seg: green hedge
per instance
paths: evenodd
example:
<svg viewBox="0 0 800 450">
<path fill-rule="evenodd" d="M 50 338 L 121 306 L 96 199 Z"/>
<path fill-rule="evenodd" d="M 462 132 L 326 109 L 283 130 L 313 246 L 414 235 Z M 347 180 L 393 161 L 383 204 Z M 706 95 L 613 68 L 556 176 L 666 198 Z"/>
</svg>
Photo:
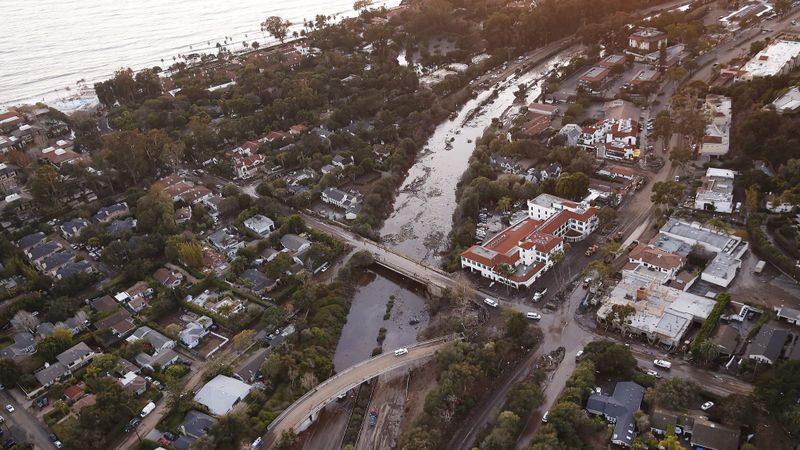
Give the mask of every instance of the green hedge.
<svg viewBox="0 0 800 450">
<path fill-rule="evenodd" d="M 692 353 L 696 355 L 700 347 L 700 345 L 710 337 L 716 327 L 718 320 L 729 305 L 731 298 L 727 292 L 724 292 L 717 295 L 716 299 L 716 303 L 708 317 L 704 322 L 693 343 L 691 349 Z"/>
</svg>

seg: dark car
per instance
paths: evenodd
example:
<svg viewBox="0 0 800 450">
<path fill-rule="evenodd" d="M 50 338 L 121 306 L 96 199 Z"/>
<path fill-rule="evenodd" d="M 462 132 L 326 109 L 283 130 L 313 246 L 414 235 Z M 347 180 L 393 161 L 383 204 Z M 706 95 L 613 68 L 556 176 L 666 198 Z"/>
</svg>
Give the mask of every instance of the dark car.
<svg viewBox="0 0 800 450">
<path fill-rule="evenodd" d="M 57 436 L 53 433 L 50 433 L 49 436 L 48 436 L 51 441 L 54 442 L 58 440 Z"/>
<path fill-rule="evenodd" d="M 168 439 L 170 441 L 174 441 L 179 437 L 174 434 L 170 432 L 165 432 L 163 436 L 164 437 Z"/>
</svg>

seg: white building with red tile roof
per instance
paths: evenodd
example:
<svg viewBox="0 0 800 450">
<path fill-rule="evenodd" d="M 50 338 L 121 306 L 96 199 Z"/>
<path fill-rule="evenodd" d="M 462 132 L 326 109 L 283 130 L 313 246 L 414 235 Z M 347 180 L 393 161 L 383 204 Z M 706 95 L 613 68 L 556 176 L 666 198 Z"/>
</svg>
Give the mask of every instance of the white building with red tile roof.
<svg viewBox="0 0 800 450">
<path fill-rule="evenodd" d="M 259 166 L 263 165 L 265 160 L 264 156 L 259 154 L 253 154 L 253 155 L 241 157 L 241 156 L 234 157 L 233 161 L 236 177 L 240 179 L 247 179 L 253 177 L 257 171 Z"/>
<path fill-rule="evenodd" d="M 461 254 L 461 266 L 486 278 L 506 284 L 516 288 L 530 286 L 555 264 L 555 255 L 564 251 L 564 242 L 574 242 L 583 239 L 596 229 L 598 223 L 597 209 L 547 194 L 542 194 L 536 198 L 528 201 L 528 217 L 508 227 L 481 246 L 475 245 Z"/>
</svg>

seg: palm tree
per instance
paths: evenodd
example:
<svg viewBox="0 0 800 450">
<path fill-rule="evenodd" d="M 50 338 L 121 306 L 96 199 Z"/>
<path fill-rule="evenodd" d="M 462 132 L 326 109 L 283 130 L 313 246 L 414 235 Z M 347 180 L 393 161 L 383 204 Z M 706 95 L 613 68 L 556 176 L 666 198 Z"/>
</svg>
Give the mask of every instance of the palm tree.
<svg viewBox="0 0 800 450">
<path fill-rule="evenodd" d="M 706 339 L 697 346 L 695 353 L 695 355 L 702 364 L 709 365 L 716 361 L 720 357 L 721 353 L 719 345 L 708 339 Z"/>
</svg>

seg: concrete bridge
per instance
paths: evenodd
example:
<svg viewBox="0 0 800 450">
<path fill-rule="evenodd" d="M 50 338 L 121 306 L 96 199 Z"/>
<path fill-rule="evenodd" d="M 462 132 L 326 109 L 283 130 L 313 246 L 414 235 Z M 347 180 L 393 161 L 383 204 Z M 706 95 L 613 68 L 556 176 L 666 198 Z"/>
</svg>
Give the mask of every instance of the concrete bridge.
<svg viewBox="0 0 800 450">
<path fill-rule="evenodd" d="M 406 366 L 430 358 L 440 349 L 451 342 L 461 339 L 461 335 L 455 334 L 423 342 L 407 347 L 408 353 L 400 356 L 395 356 L 393 351 L 388 352 L 364 361 L 349 368 L 318 385 L 287 408 L 277 417 L 271 423 L 262 441 L 269 448 L 280 439 L 283 432 L 289 430 L 302 431 L 310 425 L 317 417 L 320 411 L 339 396 L 347 392 L 366 381 L 400 367 Z"/>
<path fill-rule="evenodd" d="M 303 219 L 308 226 L 336 237 L 356 249 L 369 251 L 373 255 L 375 263 L 379 265 L 426 286 L 430 294 L 438 296 L 442 294 L 445 289 L 455 290 L 459 284 L 454 280 L 453 275 L 427 265 L 420 261 L 415 260 L 399 253 L 383 245 L 364 238 L 339 226 L 325 222 L 307 214 L 303 214 Z"/>
</svg>

